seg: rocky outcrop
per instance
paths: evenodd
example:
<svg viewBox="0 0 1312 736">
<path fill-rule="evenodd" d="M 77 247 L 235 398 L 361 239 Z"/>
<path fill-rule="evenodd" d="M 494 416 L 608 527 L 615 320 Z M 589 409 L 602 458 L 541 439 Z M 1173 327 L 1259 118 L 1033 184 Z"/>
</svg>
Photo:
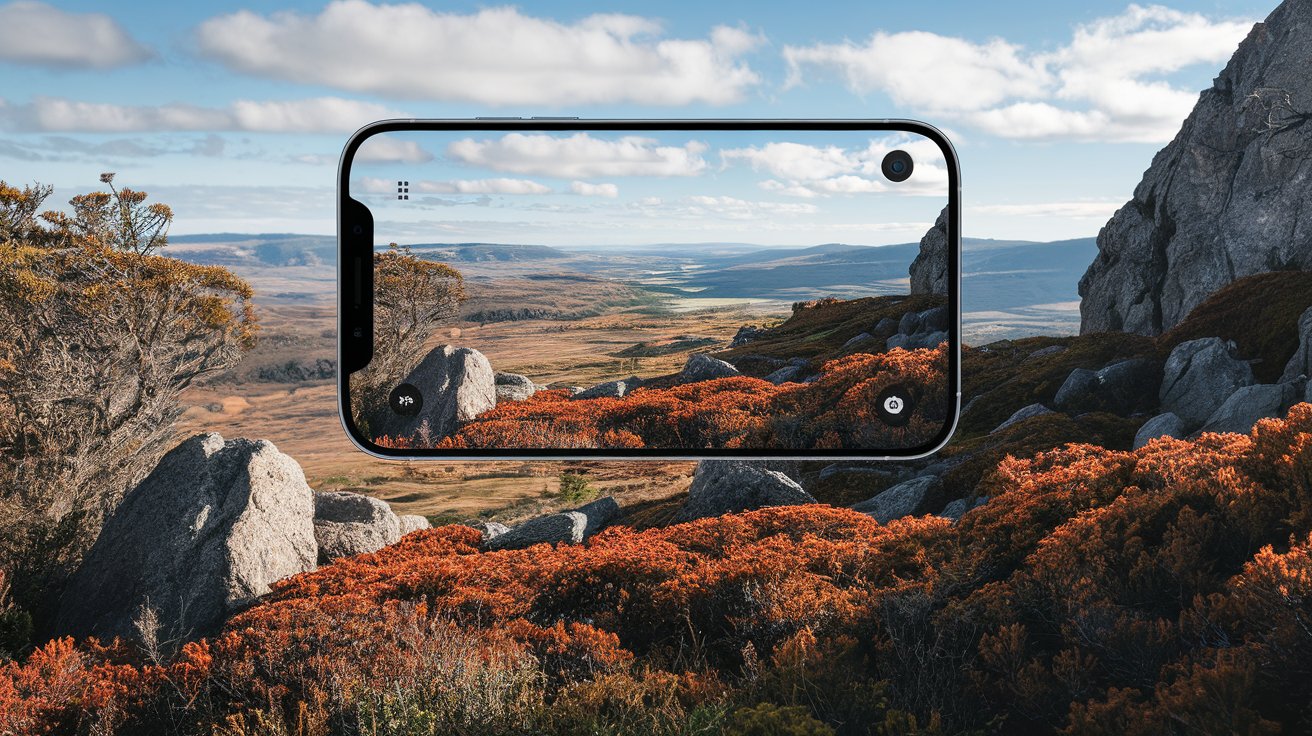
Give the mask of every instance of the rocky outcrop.
<svg viewBox="0 0 1312 736">
<path fill-rule="evenodd" d="M 433 349 L 403 381 L 415 386 L 422 396 L 422 409 L 416 414 L 408 416 L 397 414 L 385 405 L 370 420 L 370 428 L 374 437 L 413 437 L 426 425 L 428 434 L 435 439 L 453 434 L 461 424 L 496 406 L 497 395 L 493 370 L 487 358 L 477 350 L 444 345 Z"/>
<path fill-rule="evenodd" d="M 941 343 L 949 341 L 948 331 L 952 324 L 952 316 L 947 306 L 939 306 L 919 312 L 910 312 L 904 315 L 897 324 L 897 332 L 886 339 L 886 348 L 890 350 L 897 348 L 907 350 L 935 348 Z"/>
<path fill-rule="evenodd" d="M 526 376 L 512 373 L 496 372 L 494 376 L 496 401 L 524 401 L 532 396 L 539 390 L 539 386 Z"/>
<path fill-rule="evenodd" d="M 957 499 L 947 504 L 943 510 L 939 512 L 938 516 L 949 519 L 954 522 L 958 521 L 969 511 L 982 506 L 988 502 L 988 498 L 982 496 L 975 499 L 973 503 L 964 498 Z"/>
<path fill-rule="evenodd" d="M 350 492 L 337 491 L 316 493 L 314 499 L 314 533 L 318 546 L 319 563 L 323 564 L 337 558 L 373 552 L 398 541 L 402 535 L 400 520 L 384 501 Z"/>
<path fill-rule="evenodd" d="M 738 369 L 729 363 L 702 353 L 689 356 L 679 376 L 679 382 L 684 383 L 696 382 L 740 375 Z"/>
<path fill-rule="evenodd" d="M 1133 449 L 1139 449 L 1155 439 L 1166 437 L 1181 439 L 1187 435 L 1188 429 L 1183 419 L 1171 412 L 1167 412 L 1154 417 L 1143 424 L 1137 432 L 1133 441 Z"/>
<path fill-rule="evenodd" d="M 869 515 L 882 524 L 892 520 L 919 513 L 923 513 L 932 500 L 941 495 L 942 483 L 937 477 L 930 475 L 910 479 L 887 489 L 872 498 L 851 506 L 852 510 Z"/>
<path fill-rule="evenodd" d="M 1298 323 L 1299 346 L 1296 352 L 1288 362 L 1280 379 L 1281 383 L 1293 381 L 1301 376 L 1312 377 L 1312 307 L 1309 307 L 1301 316 Z"/>
<path fill-rule="evenodd" d="M 947 229 L 948 223 L 948 208 L 944 207 L 933 226 L 921 239 L 919 253 L 909 267 L 911 294 L 937 294 L 946 295 L 948 291 L 948 271 L 949 249 Z"/>
<path fill-rule="evenodd" d="M 419 515 L 408 514 L 406 515 L 397 515 L 400 533 L 403 536 L 415 531 L 419 531 L 432 528 L 431 524 L 427 517 Z"/>
<path fill-rule="evenodd" d="M 65 635 L 134 638 L 133 620 L 144 605 L 155 610 L 161 625 L 161 639 L 193 638 L 215 632 L 226 618 L 269 591 L 272 582 L 315 568 L 317 552 L 313 526 L 313 495 L 298 464 L 267 441 L 226 440 L 211 432 L 191 437 L 164 456 L 151 474 L 123 498 L 65 590 L 55 629 Z"/>
<path fill-rule="evenodd" d="M 1276 385 L 1254 385 L 1241 387 L 1228 397 L 1207 420 L 1199 432 L 1221 432 L 1248 433 L 1259 419 L 1271 417 L 1283 417 L 1290 407 L 1301 398 L 1303 386 L 1300 381 Z"/>
<path fill-rule="evenodd" d="M 486 545 L 493 539 L 510 531 L 509 527 L 499 522 L 482 520 L 471 520 L 462 523 L 466 526 L 476 529 L 480 532 L 482 539 L 482 544 Z"/>
<path fill-rule="evenodd" d="M 805 370 L 805 364 L 798 365 L 787 365 L 772 372 L 765 376 L 764 380 L 768 381 L 776 385 L 780 385 L 784 383 L 798 381 L 802 376 Z"/>
<path fill-rule="evenodd" d="M 1304 130 L 1312 115 L 1312 85 L 1306 70 L 1312 66 L 1312 2 L 1285 0 L 1264 22 L 1256 25 L 1210 88 L 1205 90 L 1173 142 L 1158 153 L 1131 198 L 1104 227 L 1098 238 L 1099 254 L 1080 282 L 1082 333 L 1117 330 L 1154 336 L 1176 325 L 1207 296 L 1237 279 L 1257 273 L 1289 269 L 1312 270 L 1312 139 Z"/>
<path fill-rule="evenodd" d="M 489 537 L 485 535 L 483 548 L 488 551 L 518 549 L 544 543 L 578 544 L 589 538 L 609 524 L 620 515 L 619 506 L 612 497 L 604 497 L 574 510 L 537 517 L 524 522 L 502 533 Z"/>
<path fill-rule="evenodd" d="M 740 327 L 731 340 L 730 347 L 741 347 L 757 339 L 766 334 L 768 330 L 759 326 L 749 325 Z"/>
<path fill-rule="evenodd" d="M 773 506 L 809 504 L 817 501 L 797 483 L 782 472 L 763 468 L 746 462 L 727 460 L 705 460 L 698 463 L 686 502 L 677 516 L 677 521 L 682 522 Z"/>
<path fill-rule="evenodd" d="M 1018 410 L 1014 413 L 1006 420 L 997 426 L 990 434 L 998 433 L 1018 423 L 1034 417 L 1053 413 L 1053 411 L 1042 404 L 1032 404 Z"/>
<path fill-rule="evenodd" d="M 890 337 L 886 342 L 886 347 L 890 350 L 897 348 L 905 350 L 928 349 L 936 348 L 940 344 L 948 341 L 948 334 L 944 332 L 921 332 L 913 335 L 899 334 Z"/>
<path fill-rule="evenodd" d="M 1226 399 L 1240 387 L 1251 385 L 1255 382 L 1250 365 L 1235 356 L 1235 344 L 1211 337 L 1184 342 L 1174 348 L 1166 361 L 1159 396 L 1162 410 L 1178 415 L 1189 427 L 1196 427 L 1207 421 Z"/>
<path fill-rule="evenodd" d="M 622 398 L 645 382 L 635 375 L 625 379 L 603 382 L 586 389 L 573 393 L 572 398 L 580 400 L 603 398 Z"/>
<path fill-rule="evenodd" d="M 1163 369 L 1160 361 L 1142 358 L 1135 358 L 1111 364 L 1097 371 L 1076 368 L 1069 375 L 1054 397 L 1053 406 L 1060 411 L 1075 413 L 1105 411 L 1125 416 L 1150 410 L 1157 406 Z"/>
</svg>

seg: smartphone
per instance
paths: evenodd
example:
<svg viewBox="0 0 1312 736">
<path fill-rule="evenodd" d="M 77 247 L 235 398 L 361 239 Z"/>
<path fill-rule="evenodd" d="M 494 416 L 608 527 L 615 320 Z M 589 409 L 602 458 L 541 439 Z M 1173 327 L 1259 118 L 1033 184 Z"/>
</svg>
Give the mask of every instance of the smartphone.
<svg viewBox="0 0 1312 736">
<path fill-rule="evenodd" d="M 339 406 L 343 425 L 356 446 L 374 455 L 401 458 L 909 458 L 933 453 L 952 435 L 960 404 L 960 174 L 953 147 L 940 131 L 924 123 L 900 120 L 616 120 L 482 118 L 470 120 L 397 120 L 372 123 L 350 137 L 339 168 Z"/>
</svg>

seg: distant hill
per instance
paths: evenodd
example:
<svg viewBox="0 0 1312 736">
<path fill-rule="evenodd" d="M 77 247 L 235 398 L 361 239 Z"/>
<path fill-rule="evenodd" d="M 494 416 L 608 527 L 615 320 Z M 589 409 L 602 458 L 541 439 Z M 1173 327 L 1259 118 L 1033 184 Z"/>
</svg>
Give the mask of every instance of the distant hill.
<svg viewBox="0 0 1312 736">
<path fill-rule="evenodd" d="M 521 244 L 473 243 L 460 243 L 456 244 L 415 244 L 410 246 L 411 250 L 427 258 L 439 259 L 457 262 L 526 262 L 540 260 L 560 260 L 570 258 L 569 254 L 559 249 L 543 245 Z"/>
<path fill-rule="evenodd" d="M 195 263 L 233 267 L 284 266 L 312 266 L 336 263 L 337 238 L 333 236 L 290 234 L 243 234 L 219 233 L 170 236 L 167 254 Z"/>
<path fill-rule="evenodd" d="M 534 273 L 586 274 L 595 279 L 675 297 L 792 302 L 826 296 L 844 298 L 907 293 L 908 266 L 918 252 L 918 242 L 879 246 L 832 243 L 792 247 L 771 247 L 742 243 L 663 244 L 562 247 L 531 244 L 469 243 L 419 243 L 410 247 L 422 257 L 454 263 L 474 279 L 526 278 Z M 1027 334 L 1071 334 L 1078 330 L 1078 281 L 1097 252 L 1094 238 L 1049 242 L 965 238 L 963 242 L 963 304 L 968 334 L 975 342 Z M 276 296 L 307 288 L 317 294 L 331 293 L 336 249 L 335 237 L 293 234 L 220 234 L 171 237 L 169 254 L 190 261 L 229 267 L 261 285 L 263 294 Z M 309 266 L 314 271 L 294 274 L 282 270 L 292 266 Z"/>
</svg>

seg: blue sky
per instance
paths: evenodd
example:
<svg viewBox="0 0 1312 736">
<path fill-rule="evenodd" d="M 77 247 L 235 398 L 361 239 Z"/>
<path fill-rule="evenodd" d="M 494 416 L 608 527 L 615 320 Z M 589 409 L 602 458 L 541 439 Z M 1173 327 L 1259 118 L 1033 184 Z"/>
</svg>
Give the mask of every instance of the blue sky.
<svg viewBox="0 0 1312 736">
<path fill-rule="evenodd" d="M 98 173 L 114 169 L 123 184 L 145 189 L 176 208 L 175 232 L 333 232 L 333 181 L 337 155 L 350 130 L 372 119 L 399 114 L 420 117 L 553 114 L 592 117 L 912 117 L 934 123 L 954 137 L 964 170 L 966 236 L 1046 240 L 1091 235 L 1129 195 L 1155 151 L 1170 139 L 1200 90 L 1209 85 L 1247 31 L 1276 2 L 1168 2 L 1163 4 L 1014 2 L 708 3 L 474 3 L 384 4 L 345 0 L 335 3 L 255 3 L 216 10 L 209 4 L 0 2 L 0 178 L 16 183 L 38 180 L 54 184 L 60 199 L 95 187 Z M 787 203 L 790 195 L 758 188 L 751 201 Z"/>
</svg>

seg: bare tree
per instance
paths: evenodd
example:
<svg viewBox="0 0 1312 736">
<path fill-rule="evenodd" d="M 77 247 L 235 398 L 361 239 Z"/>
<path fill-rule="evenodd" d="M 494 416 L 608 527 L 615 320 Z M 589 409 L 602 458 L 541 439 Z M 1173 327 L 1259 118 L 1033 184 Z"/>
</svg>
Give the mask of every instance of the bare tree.
<svg viewBox="0 0 1312 736">
<path fill-rule="evenodd" d="M 0 407 L 0 565 L 11 569 L 16 600 L 31 607 L 35 594 L 74 564 L 96 536 L 103 518 L 154 465 L 170 444 L 173 423 L 181 412 L 179 395 L 197 379 L 232 366 L 253 344 L 257 327 L 249 285 L 223 268 L 191 264 L 154 254 L 166 244 L 172 213 L 165 204 L 146 204 L 146 193 L 113 186 L 113 174 L 100 178 L 111 190 L 73 197 L 70 214 L 52 211 L 36 216 L 51 189 L 40 185 L 19 190 L 0 181 Z"/>
<path fill-rule="evenodd" d="M 424 358 L 426 344 L 440 326 L 454 320 L 465 297 L 462 274 L 449 266 L 415 256 L 408 247 L 399 247 L 393 242 L 386 251 L 375 254 L 374 295 L 374 352 L 368 367 L 351 375 L 351 403 L 356 425 L 367 431 L 367 417 L 371 409 L 385 405 L 388 393 Z"/>
</svg>

